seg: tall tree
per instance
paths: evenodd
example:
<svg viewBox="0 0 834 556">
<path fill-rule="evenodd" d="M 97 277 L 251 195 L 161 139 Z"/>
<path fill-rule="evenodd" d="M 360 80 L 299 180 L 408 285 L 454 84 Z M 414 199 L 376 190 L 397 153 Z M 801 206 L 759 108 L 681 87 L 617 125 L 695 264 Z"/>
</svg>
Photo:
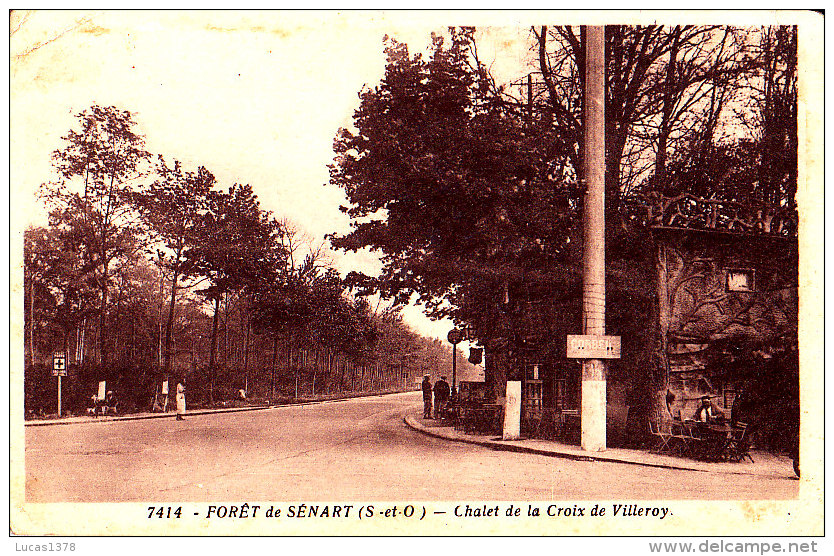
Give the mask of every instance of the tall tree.
<svg viewBox="0 0 834 556">
<path fill-rule="evenodd" d="M 375 291 L 404 304 L 415 293 L 435 317 L 449 316 L 466 321 L 484 316 L 482 307 L 457 303 L 459 296 L 484 294 L 483 304 L 496 304 L 503 284 L 521 281 L 526 274 L 548 274 L 550 265 L 565 253 L 577 189 L 564 186 L 563 178 L 566 156 L 548 126 L 543 129 L 534 121 L 519 121 L 483 82 L 488 77 L 471 52 L 473 29 L 451 29 L 452 41 L 447 48 L 442 37 L 434 36 L 431 59 L 410 55 L 406 45 L 386 39 L 387 64 L 385 77 L 377 88 L 364 90 L 353 121 L 357 131 L 340 130 L 335 142 L 336 162 L 331 167 L 331 183 L 344 188 L 351 205 L 342 209 L 354 220 L 352 233 L 331 238 L 335 246 L 349 251 L 368 247 L 382 252 L 383 270 L 377 278 L 351 274 L 349 282 L 365 293 Z"/>
<path fill-rule="evenodd" d="M 795 209 L 798 161 L 797 108 L 797 26 L 779 26 L 761 29 L 756 58 L 759 70 L 753 82 L 757 133 L 760 189 L 758 193 L 761 200 L 772 206 L 786 206 Z"/>
<path fill-rule="evenodd" d="M 99 318 L 99 363 L 103 366 L 107 364 L 108 347 L 107 324 L 108 297 L 111 275 L 111 263 L 134 245 L 131 240 L 136 231 L 129 196 L 149 155 L 143 148 L 144 140 L 135 131 L 135 123 L 131 113 L 112 106 L 104 107 L 95 105 L 77 115 L 79 128 L 71 130 L 64 140 L 66 145 L 53 153 L 54 165 L 60 180 L 42 187 L 42 193 L 52 207 L 51 218 L 53 222 L 69 222 L 81 247 L 83 265 L 94 269 L 100 295 Z"/>
<path fill-rule="evenodd" d="M 663 177 L 667 152 L 686 138 L 688 130 L 696 129 L 705 122 L 699 114 L 702 103 L 715 91 L 735 86 L 751 68 L 748 52 L 750 44 L 742 30 L 719 26 L 610 26 L 606 27 L 606 221 L 609 228 L 620 223 L 620 200 L 623 194 L 628 194 L 644 180 L 648 168 L 658 166 L 658 174 Z M 581 141 L 583 82 L 585 58 L 581 29 L 569 26 L 532 28 L 538 54 L 538 70 L 542 75 L 547 93 L 545 99 L 548 112 L 564 135 L 573 138 L 571 157 L 577 176 L 581 177 Z"/>
<path fill-rule="evenodd" d="M 702 103 L 703 124 L 685 136 L 671 155 L 665 168 L 657 164 L 654 175 L 644 182 L 643 188 L 673 198 L 689 195 L 689 203 L 722 203 L 726 208 L 718 219 L 740 225 L 748 230 L 759 229 L 766 232 L 789 233 L 796 230 L 797 124 L 796 55 L 796 27 L 767 27 L 749 31 L 749 71 L 735 85 L 740 93 L 733 97 L 714 86 L 708 102 Z M 709 223 L 706 215 L 694 211 L 692 219 L 710 227 L 716 226 L 715 217 Z M 724 123 L 720 133 L 719 119 L 729 119 L 732 124 Z"/>
<path fill-rule="evenodd" d="M 78 246 L 58 228 L 29 227 L 24 233 L 24 291 L 26 332 L 28 340 L 26 347 L 29 354 L 28 362 L 30 366 L 35 364 L 38 354 L 43 352 L 38 346 L 38 333 L 42 322 L 59 327 L 61 331 L 60 337 L 52 339 L 44 349 L 66 349 L 69 333 L 95 306 L 96 291 L 89 275 L 82 270 Z"/>
<path fill-rule="evenodd" d="M 277 237 L 281 228 L 268 212 L 263 211 L 250 185 L 233 184 L 228 191 L 210 191 L 208 195 L 208 209 L 200 219 L 194 246 L 188 249 L 187 258 L 193 262 L 192 273 L 210 280 L 210 285 L 200 292 L 214 305 L 210 349 L 210 396 L 213 396 L 213 382 L 216 375 L 216 342 L 221 298 L 231 292 L 241 292 L 246 299 L 255 291 L 274 280 L 276 269 L 283 267 L 284 252 Z M 246 330 L 251 323 L 251 312 L 245 311 Z M 244 351 L 249 350 L 247 340 Z"/>
<path fill-rule="evenodd" d="M 179 161 L 174 161 L 173 167 L 169 167 L 160 155 L 157 166 L 158 178 L 144 190 L 134 196 L 134 201 L 138 208 L 142 219 L 162 244 L 165 250 L 159 250 L 159 261 L 168 271 L 171 278 L 171 296 L 165 326 L 164 355 L 162 369 L 165 375 L 170 373 L 172 356 L 171 346 L 177 294 L 180 278 L 189 275 L 196 262 L 188 258 L 189 250 L 198 240 L 199 230 L 208 207 L 208 195 L 215 183 L 215 177 L 204 167 L 199 167 L 196 172 L 184 171 Z"/>
</svg>

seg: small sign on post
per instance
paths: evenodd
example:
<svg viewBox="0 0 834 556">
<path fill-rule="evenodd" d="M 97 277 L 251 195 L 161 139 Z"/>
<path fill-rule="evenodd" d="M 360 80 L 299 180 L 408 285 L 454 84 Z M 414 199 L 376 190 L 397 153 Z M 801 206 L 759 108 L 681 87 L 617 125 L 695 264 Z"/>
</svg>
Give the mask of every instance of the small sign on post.
<svg viewBox="0 0 834 556">
<path fill-rule="evenodd" d="M 583 335 L 567 335 L 567 346 L 566 355 L 568 358 L 591 359 L 619 359 L 621 355 L 621 336 Z"/>
<path fill-rule="evenodd" d="M 457 359 L 456 350 L 457 344 L 464 340 L 464 332 L 459 329 L 451 329 L 447 335 L 447 341 L 453 345 L 452 360 L 452 392 L 456 392 L 457 387 L 456 376 L 456 357 Z"/>
<path fill-rule="evenodd" d="M 66 363 L 66 356 L 64 352 L 54 352 L 53 357 L 53 361 L 52 376 L 67 376 Z"/>
<path fill-rule="evenodd" d="M 66 354 L 63 352 L 53 352 L 53 363 L 52 374 L 58 378 L 57 385 L 57 411 L 58 417 L 61 417 L 62 411 L 62 391 L 61 384 L 62 382 L 61 377 L 67 375 L 66 364 Z"/>
<path fill-rule="evenodd" d="M 447 341 L 454 345 L 461 342 L 464 338 L 464 332 L 458 329 L 452 329 L 447 335 Z"/>
</svg>

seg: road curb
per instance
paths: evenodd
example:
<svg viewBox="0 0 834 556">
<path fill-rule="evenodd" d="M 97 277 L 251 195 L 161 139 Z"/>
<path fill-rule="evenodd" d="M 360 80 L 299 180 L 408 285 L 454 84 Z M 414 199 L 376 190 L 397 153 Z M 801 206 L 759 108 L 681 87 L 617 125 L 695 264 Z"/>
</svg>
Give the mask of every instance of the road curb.
<svg viewBox="0 0 834 556">
<path fill-rule="evenodd" d="M 45 421 L 33 421 L 25 422 L 23 426 L 30 427 L 61 425 L 67 425 L 124 421 L 156 419 L 171 418 L 176 418 L 176 412 L 167 412 L 156 414 L 128 415 L 120 416 L 104 416 L 96 418 L 90 417 L 81 417 L 85 420 L 62 420 L 58 419 Z M 275 404 L 274 406 L 263 406 L 236 408 L 226 408 L 210 410 L 203 410 L 187 411 L 185 415 L 189 416 L 210 414 L 231 413 L 250 411 L 264 410 L 284 406 Z M 302 404 L 286 404 L 289 405 L 304 405 Z"/>
<path fill-rule="evenodd" d="M 403 420 L 409 428 L 426 435 L 446 440 L 483 446 L 494 450 L 533 454 L 578 461 L 614 463 L 647 467 L 708 473 L 719 473 L 723 474 L 760 476 L 752 473 L 738 472 L 722 470 L 715 470 L 701 469 L 689 466 L 635 461 L 611 457 L 594 455 L 580 455 L 525 446 L 506 444 L 500 441 L 463 438 L 445 434 L 430 429 L 417 422 L 412 416 L 405 416 Z"/>
<path fill-rule="evenodd" d="M 395 392 L 377 393 L 350 397 L 308 401 L 298 403 L 276 404 L 265 406 L 230 408 L 204 409 L 188 411 L 184 413 L 186 417 L 199 415 L 233 413 L 252 411 L 258 411 L 289 407 L 295 407 L 340 402 L 356 399 L 378 397 L 391 394 L 410 393 L 406 392 Z M 170 418 L 176 418 L 176 412 L 152 413 L 116 416 L 104 416 L 96 418 L 83 416 L 78 417 L 84 420 L 63 420 L 59 419 L 35 421 L 24 421 L 24 427 L 33 427 L 95 423 Z"/>
</svg>

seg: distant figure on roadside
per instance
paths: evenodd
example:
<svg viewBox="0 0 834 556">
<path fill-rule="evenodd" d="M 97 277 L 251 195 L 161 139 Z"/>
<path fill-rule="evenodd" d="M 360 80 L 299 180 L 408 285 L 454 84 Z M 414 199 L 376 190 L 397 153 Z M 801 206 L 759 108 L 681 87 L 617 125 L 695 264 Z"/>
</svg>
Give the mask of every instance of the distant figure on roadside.
<svg viewBox="0 0 834 556">
<path fill-rule="evenodd" d="M 241 388 L 238 391 L 237 399 L 240 401 L 245 401 L 246 399 L 246 394 L 245 390 Z"/>
<path fill-rule="evenodd" d="M 184 379 L 178 383 L 176 389 L 177 420 L 183 420 L 186 411 L 185 388 L 185 381 Z"/>
<path fill-rule="evenodd" d="M 96 419 L 99 415 L 102 404 L 100 398 L 95 394 L 90 397 L 90 405 L 92 406 L 87 409 L 88 414 L 92 414 Z"/>
<path fill-rule="evenodd" d="M 104 404 L 107 412 L 114 414 L 118 414 L 118 401 L 113 391 L 111 390 L 106 393 Z"/>
<path fill-rule="evenodd" d="M 723 412 L 714 404 L 711 401 L 710 396 L 704 395 L 701 399 L 701 404 L 696 411 L 695 416 L 695 420 L 700 422 L 709 423 L 718 420 L 723 420 L 724 416 Z"/>
<path fill-rule="evenodd" d="M 434 385 L 433 389 L 434 393 L 434 403 L 435 419 L 442 419 L 444 408 L 449 399 L 450 393 L 450 387 L 444 375 Z"/>
<path fill-rule="evenodd" d="M 425 375 L 421 384 L 422 389 L 424 409 L 423 414 L 423 419 L 431 419 L 432 415 L 432 385 L 430 379 L 430 375 Z"/>
</svg>

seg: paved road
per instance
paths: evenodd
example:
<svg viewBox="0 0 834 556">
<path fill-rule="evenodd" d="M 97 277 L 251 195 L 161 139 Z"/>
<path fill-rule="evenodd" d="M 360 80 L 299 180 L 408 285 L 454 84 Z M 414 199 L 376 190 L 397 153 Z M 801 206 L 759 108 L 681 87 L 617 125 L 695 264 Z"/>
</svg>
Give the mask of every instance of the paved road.
<svg viewBox="0 0 834 556">
<path fill-rule="evenodd" d="M 402 417 L 420 406 L 419 392 L 314 405 L 229 414 L 191 416 L 184 421 L 158 419 L 26 428 L 26 498 L 28 502 L 81 502 L 259 500 L 313 501 L 354 500 L 555 500 L 598 499 L 783 499 L 797 496 L 797 481 L 660 469 L 612 463 L 573 461 L 536 455 L 494 451 L 482 447 L 431 438 L 404 427 Z"/>
</svg>

